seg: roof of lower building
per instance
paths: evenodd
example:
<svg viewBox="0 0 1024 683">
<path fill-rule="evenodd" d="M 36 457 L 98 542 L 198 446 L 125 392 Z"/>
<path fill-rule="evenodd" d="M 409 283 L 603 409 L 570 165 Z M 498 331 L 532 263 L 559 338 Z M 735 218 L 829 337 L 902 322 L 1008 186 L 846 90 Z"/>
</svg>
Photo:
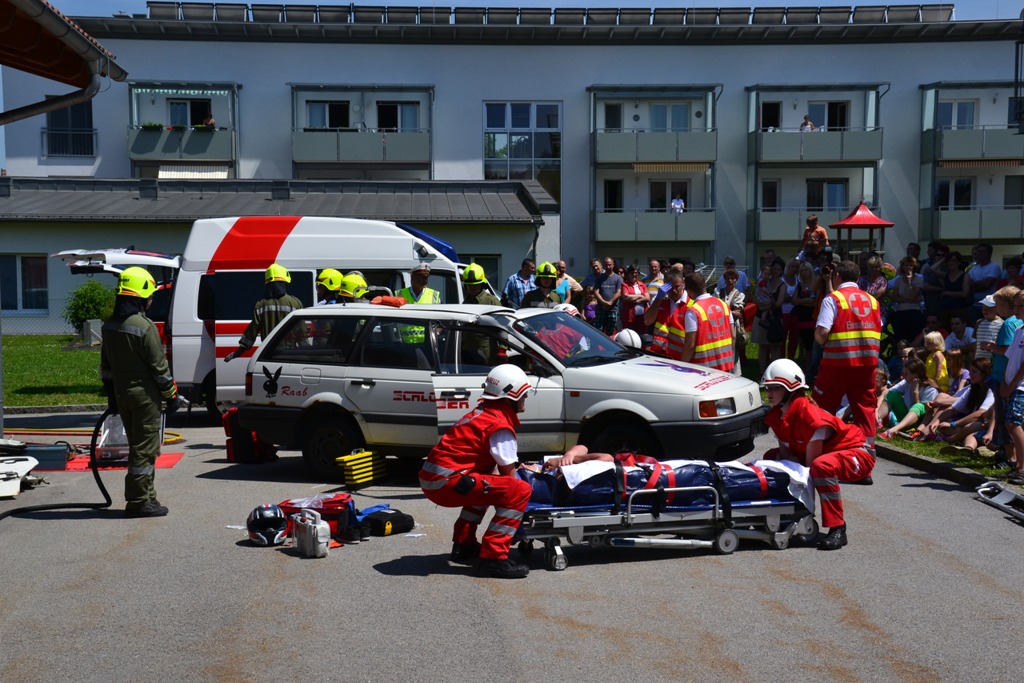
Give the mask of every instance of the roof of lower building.
<svg viewBox="0 0 1024 683">
<path fill-rule="evenodd" d="M 59 220 L 67 222 L 123 221 L 178 222 L 221 216 L 266 215 L 338 216 L 424 223 L 539 223 L 543 214 L 558 212 L 558 205 L 537 181 L 380 181 L 220 180 L 216 181 L 133 179 L 75 179 L 2 177 L 0 181 L 0 223 L 21 220 Z"/>
</svg>

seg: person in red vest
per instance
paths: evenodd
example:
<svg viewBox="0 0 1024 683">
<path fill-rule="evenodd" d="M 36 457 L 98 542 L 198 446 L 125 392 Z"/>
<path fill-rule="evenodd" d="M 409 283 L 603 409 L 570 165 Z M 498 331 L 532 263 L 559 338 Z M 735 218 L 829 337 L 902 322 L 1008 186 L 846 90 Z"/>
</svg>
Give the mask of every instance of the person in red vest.
<svg viewBox="0 0 1024 683">
<path fill-rule="evenodd" d="M 691 303 L 686 309 L 684 321 L 685 337 L 681 360 L 728 372 L 732 372 L 734 365 L 731 313 L 724 301 L 707 293 L 705 278 L 699 273 L 689 273 L 684 278 L 684 285 Z"/>
<path fill-rule="evenodd" d="M 677 360 L 681 359 L 685 339 L 684 322 L 684 315 L 687 305 L 688 297 L 684 285 L 683 275 L 675 272 L 667 283 L 670 287 L 665 295 L 657 298 L 644 313 L 644 325 L 653 326 L 652 333 L 651 351 Z"/>
<path fill-rule="evenodd" d="M 830 530 L 817 546 L 822 550 L 835 550 L 847 545 L 846 525 L 839 483 L 860 481 L 870 476 L 875 463 L 873 448 L 867 444 L 864 434 L 854 425 L 849 425 L 833 414 L 817 406 L 805 393 L 807 386 L 803 370 L 791 359 L 778 359 L 768 366 L 762 379 L 771 408 L 764 422 L 776 435 L 779 446 L 765 454 L 764 458 L 794 460 L 809 467 L 812 483 L 820 501 L 822 524 Z"/>
<path fill-rule="evenodd" d="M 516 415 L 524 410 L 527 393 L 532 387 L 522 369 L 510 364 L 502 364 L 492 369 L 486 377 L 483 395 L 478 405 L 448 430 L 429 454 L 419 473 L 420 486 L 428 500 L 445 507 L 461 507 L 462 511 L 454 526 L 451 561 L 460 564 L 472 564 L 479 558 L 477 575 L 482 577 L 521 578 L 529 574 L 528 566 L 513 562 L 508 557 L 513 538 L 519 527 L 532 491 L 530 484 L 515 475 L 519 464 L 516 431 L 519 422 Z M 480 543 L 475 534 L 488 506 L 494 506 L 495 512 Z"/>
<path fill-rule="evenodd" d="M 847 260 L 836 264 L 827 283 L 816 324 L 815 339 L 823 348 L 814 387 L 814 396 L 818 405 L 834 415 L 839 409 L 844 395 L 848 397 L 853 424 L 861 428 L 869 443 L 873 444 L 876 431 L 876 399 L 875 370 L 878 365 L 881 331 L 880 309 L 877 300 L 856 285 L 860 270 L 856 263 Z"/>
</svg>

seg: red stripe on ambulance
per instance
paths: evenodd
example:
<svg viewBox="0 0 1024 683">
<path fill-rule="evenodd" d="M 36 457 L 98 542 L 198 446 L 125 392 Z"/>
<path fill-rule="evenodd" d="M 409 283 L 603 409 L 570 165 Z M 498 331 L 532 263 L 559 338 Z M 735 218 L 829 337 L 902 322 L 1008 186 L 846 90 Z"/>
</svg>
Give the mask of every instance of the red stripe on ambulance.
<svg viewBox="0 0 1024 683">
<path fill-rule="evenodd" d="M 238 218 L 224 237 L 211 258 L 207 272 L 212 273 L 222 269 L 265 269 L 275 262 L 282 246 L 301 218 L 296 216 L 271 216 L 269 217 L 244 217 Z"/>
</svg>

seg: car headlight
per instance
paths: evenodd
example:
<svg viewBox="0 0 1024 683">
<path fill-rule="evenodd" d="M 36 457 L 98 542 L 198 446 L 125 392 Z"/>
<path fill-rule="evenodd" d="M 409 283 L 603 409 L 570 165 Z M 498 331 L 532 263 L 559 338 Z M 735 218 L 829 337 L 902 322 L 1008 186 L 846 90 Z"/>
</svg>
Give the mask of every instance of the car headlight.
<svg viewBox="0 0 1024 683">
<path fill-rule="evenodd" d="M 701 401 L 699 404 L 699 416 L 702 418 L 712 418 L 732 415 L 736 414 L 736 408 L 734 399 L 730 398 L 722 398 L 724 399 Z"/>
</svg>

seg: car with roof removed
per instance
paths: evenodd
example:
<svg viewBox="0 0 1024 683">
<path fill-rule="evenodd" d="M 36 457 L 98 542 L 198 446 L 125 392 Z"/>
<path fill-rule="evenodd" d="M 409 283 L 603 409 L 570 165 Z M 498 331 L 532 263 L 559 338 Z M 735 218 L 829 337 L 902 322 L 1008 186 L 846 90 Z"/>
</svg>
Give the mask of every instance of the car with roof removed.
<svg viewBox="0 0 1024 683">
<path fill-rule="evenodd" d="M 521 454 L 559 454 L 578 442 L 598 451 L 630 450 L 656 456 L 730 461 L 751 451 L 766 414 L 757 385 L 746 378 L 624 347 L 581 320 L 560 311 L 541 308 L 514 310 L 498 306 L 440 304 L 392 306 L 357 303 L 302 309 L 288 314 L 250 361 L 246 375 L 246 401 L 238 410 L 242 426 L 282 449 L 298 449 L 315 474 L 329 480 L 340 477 L 336 458 L 366 446 L 390 455 L 423 457 L 451 425 L 477 404 L 486 374 L 496 365 L 510 362 L 524 369 L 533 385 L 517 433 Z"/>
</svg>

